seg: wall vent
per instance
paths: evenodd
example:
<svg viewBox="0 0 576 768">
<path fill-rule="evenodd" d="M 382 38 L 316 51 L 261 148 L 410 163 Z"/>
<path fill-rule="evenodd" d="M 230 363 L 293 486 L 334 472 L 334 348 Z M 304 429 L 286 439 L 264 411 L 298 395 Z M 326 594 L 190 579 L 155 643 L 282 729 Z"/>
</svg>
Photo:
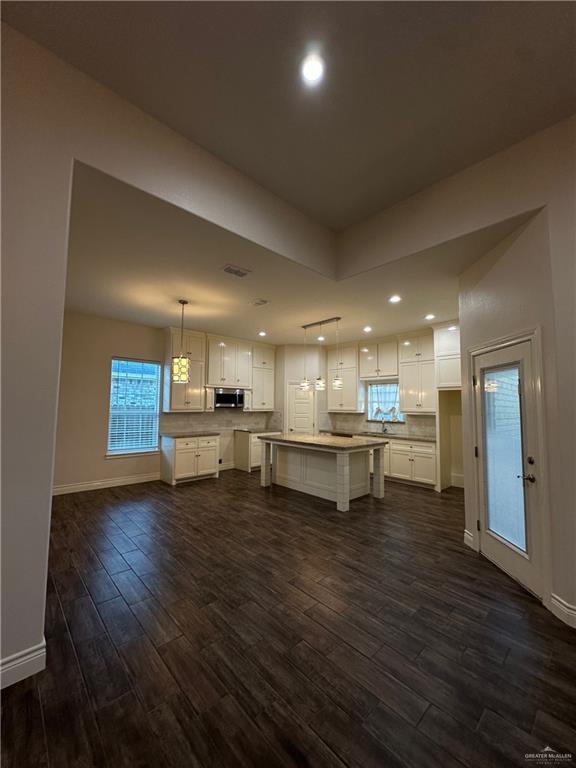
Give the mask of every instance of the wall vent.
<svg viewBox="0 0 576 768">
<path fill-rule="evenodd" d="M 231 264 L 228 264 L 223 267 L 223 271 L 229 274 L 233 275 L 237 277 L 242 278 L 246 277 L 251 271 L 251 270 L 243 268 L 239 266 Z"/>
</svg>

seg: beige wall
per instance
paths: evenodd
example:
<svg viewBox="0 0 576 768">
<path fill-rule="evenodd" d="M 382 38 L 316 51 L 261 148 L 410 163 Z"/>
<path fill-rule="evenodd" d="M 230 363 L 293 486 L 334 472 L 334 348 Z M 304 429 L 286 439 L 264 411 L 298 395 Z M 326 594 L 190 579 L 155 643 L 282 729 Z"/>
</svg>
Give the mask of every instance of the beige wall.
<svg viewBox="0 0 576 768">
<path fill-rule="evenodd" d="M 558 360 L 573 354 L 575 325 L 569 329 L 569 346 L 559 346 L 555 317 L 555 302 L 550 247 L 548 211 L 543 211 L 519 231 L 514 233 L 468 270 L 461 278 L 460 313 L 461 343 L 463 355 L 463 403 L 464 465 L 466 481 L 466 527 L 476 547 L 477 496 L 474 481 L 474 436 L 473 393 L 469 355 L 470 350 L 503 337 L 536 328 L 541 330 L 543 362 L 543 385 L 547 447 L 540 478 L 548 477 L 550 511 L 550 550 L 547 564 L 550 568 L 551 592 L 569 605 L 576 606 L 576 570 L 574 566 L 574 551 L 576 539 L 576 520 L 574 494 L 574 424 L 573 419 L 574 387 L 562 398 L 558 398 Z"/>
<path fill-rule="evenodd" d="M 141 474 L 145 480 L 159 473 L 159 459 L 157 455 L 106 458 L 111 358 L 115 357 L 163 362 L 164 352 L 164 336 L 161 329 L 66 311 L 64 322 L 57 430 L 54 487 L 109 481 L 120 478 L 135 478 Z"/>
</svg>

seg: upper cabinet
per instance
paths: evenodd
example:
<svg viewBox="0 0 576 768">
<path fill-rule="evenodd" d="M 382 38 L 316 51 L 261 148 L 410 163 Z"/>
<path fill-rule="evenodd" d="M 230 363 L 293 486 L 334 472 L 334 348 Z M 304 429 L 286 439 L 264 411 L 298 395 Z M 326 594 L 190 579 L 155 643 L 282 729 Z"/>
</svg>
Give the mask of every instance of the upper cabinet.
<svg viewBox="0 0 576 768">
<path fill-rule="evenodd" d="M 451 323 L 443 326 L 439 326 L 434 329 L 434 342 L 436 383 L 437 389 L 459 389 L 461 385 L 460 329 L 456 323 Z"/>
<path fill-rule="evenodd" d="M 252 388 L 252 347 L 250 343 L 224 337 L 208 336 L 208 377 L 207 382 L 208 386 L 242 388 Z"/>
<path fill-rule="evenodd" d="M 407 362 L 420 362 L 430 360 L 434 360 L 434 338 L 432 333 L 426 333 L 421 335 L 409 334 L 400 336 L 398 343 L 398 354 L 400 363 Z"/>
<path fill-rule="evenodd" d="M 344 368 L 358 368 L 358 344 L 342 344 L 338 350 L 338 346 L 329 347 L 327 350 L 327 369 L 334 369 L 340 366 Z"/>
<path fill-rule="evenodd" d="M 257 368 L 253 368 L 253 383 L 251 403 L 251 407 L 247 408 L 245 405 L 245 410 L 260 411 L 270 411 L 274 410 L 274 392 L 275 388 L 274 373 L 273 369 Z"/>
<path fill-rule="evenodd" d="M 359 350 L 359 378 L 372 380 L 394 378 L 398 377 L 398 345 L 396 339 L 360 345 Z"/>
<path fill-rule="evenodd" d="M 253 344 L 253 353 L 252 364 L 254 368 L 274 369 L 275 361 L 275 349 L 272 345 L 258 344 Z"/>
<path fill-rule="evenodd" d="M 206 407 L 205 378 L 205 363 L 206 335 L 200 332 L 185 330 L 182 337 L 181 330 L 174 328 L 168 328 L 166 334 L 163 397 L 163 412 L 204 411 Z M 189 359 L 189 383 L 173 383 L 171 379 L 172 358 L 181 356 Z"/>
</svg>

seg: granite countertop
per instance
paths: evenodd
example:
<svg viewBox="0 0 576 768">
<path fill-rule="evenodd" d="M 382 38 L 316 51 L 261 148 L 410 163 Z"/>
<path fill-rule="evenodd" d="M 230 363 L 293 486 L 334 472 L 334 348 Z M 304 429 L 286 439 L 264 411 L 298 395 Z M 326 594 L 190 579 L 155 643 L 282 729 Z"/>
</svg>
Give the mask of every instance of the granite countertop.
<svg viewBox="0 0 576 768">
<path fill-rule="evenodd" d="M 234 428 L 234 432 L 244 432 L 254 434 L 267 434 L 271 433 L 280 434 L 281 430 L 266 429 L 246 428 Z"/>
<path fill-rule="evenodd" d="M 355 435 L 377 438 L 377 439 L 381 437 L 387 440 L 401 440 L 415 442 L 427 442 L 436 443 L 436 437 L 429 437 L 410 435 L 402 435 L 386 432 L 388 433 L 379 433 L 364 431 L 360 432 L 356 432 L 340 430 L 331 431 L 325 430 L 321 430 L 321 434 L 327 434 L 346 437 L 347 439 L 351 438 Z"/>
<path fill-rule="evenodd" d="M 180 430 L 160 430 L 159 434 L 161 437 L 180 438 L 184 438 L 188 437 L 192 438 L 197 437 L 220 436 L 220 432 L 212 431 L 208 431 Z"/>
<path fill-rule="evenodd" d="M 361 437 L 342 437 L 329 434 L 311 435 L 295 435 L 291 433 L 284 433 L 266 438 L 265 436 L 258 438 L 264 441 L 269 440 L 272 442 L 283 445 L 292 445 L 296 447 L 325 448 L 329 450 L 340 451 L 364 449 L 370 449 L 376 446 L 382 446 L 388 444 L 388 439 L 384 437 L 380 439 L 376 436 L 369 440 Z"/>
</svg>

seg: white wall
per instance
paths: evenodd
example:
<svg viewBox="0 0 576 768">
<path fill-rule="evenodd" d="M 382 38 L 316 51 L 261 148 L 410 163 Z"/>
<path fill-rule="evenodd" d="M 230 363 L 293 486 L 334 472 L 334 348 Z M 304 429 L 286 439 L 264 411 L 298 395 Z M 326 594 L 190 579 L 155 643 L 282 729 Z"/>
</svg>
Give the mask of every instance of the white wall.
<svg viewBox="0 0 576 768">
<path fill-rule="evenodd" d="M 554 281 L 548 211 L 544 210 L 470 268 L 461 278 L 460 313 L 461 344 L 463 356 L 463 402 L 465 490 L 466 498 L 466 526 L 476 547 L 477 496 L 474 482 L 474 432 L 472 375 L 468 353 L 474 347 L 487 344 L 502 337 L 538 327 L 542 334 L 544 400 L 548 455 L 540 472 L 546 472 L 549 480 L 551 547 L 551 592 L 569 605 L 576 606 L 576 570 L 574 563 L 576 524 L 574 492 L 574 379 L 567 383 L 572 385 L 563 398 L 559 393 L 559 363 L 573 354 L 574 324 L 569 330 L 570 342 L 564 346 L 556 322 Z M 568 270 L 564 279 L 574 281 Z"/>
<path fill-rule="evenodd" d="M 65 287 L 71 181 L 74 160 L 81 161 L 325 274 L 332 274 L 332 234 L 217 159 L 52 55 L 45 49 L 3 24 L 3 175 L 3 343 L 3 403 L 2 634 L 3 682 L 25 673 L 27 656 L 42 646 L 59 370 Z M 11 666 L 10 678 L 4 661 L 20 653 Z M 34 375 L 21 375 L 29 369 L 32 354 Z"/>
</svg>

